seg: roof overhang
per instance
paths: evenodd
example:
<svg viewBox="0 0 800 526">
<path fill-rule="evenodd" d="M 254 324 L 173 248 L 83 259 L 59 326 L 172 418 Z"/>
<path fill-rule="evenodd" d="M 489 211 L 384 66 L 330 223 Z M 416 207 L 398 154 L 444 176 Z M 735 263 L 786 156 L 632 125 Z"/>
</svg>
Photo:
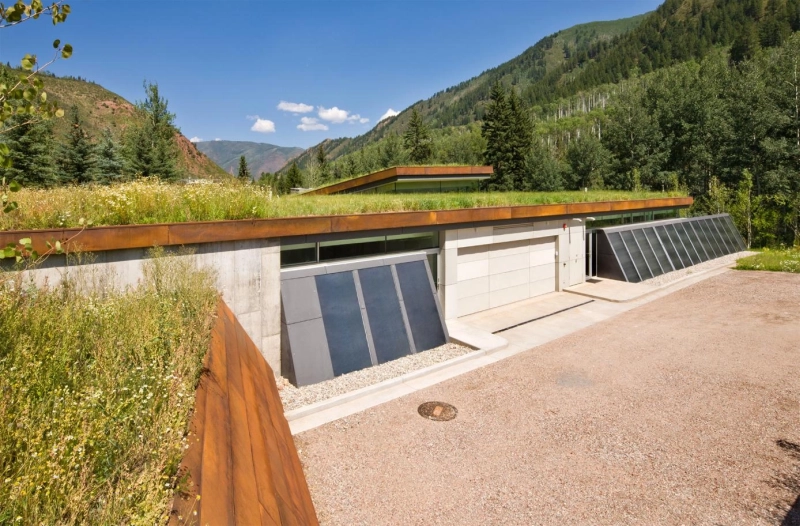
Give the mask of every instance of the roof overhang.
<svg viewBox="0 0 800 526">
<path fill-rule="evenodd" d="M 401 166 L 387 169 L 305 192 L 302 195 L 328 195 L 340 193 L 353 193 L 390 183 L 403 181 L 408 182 L 438 182 L 459 180 L 466 181 L 482 180 L 491 177 L 494 169 L 490 166 Z"/>
</svg>

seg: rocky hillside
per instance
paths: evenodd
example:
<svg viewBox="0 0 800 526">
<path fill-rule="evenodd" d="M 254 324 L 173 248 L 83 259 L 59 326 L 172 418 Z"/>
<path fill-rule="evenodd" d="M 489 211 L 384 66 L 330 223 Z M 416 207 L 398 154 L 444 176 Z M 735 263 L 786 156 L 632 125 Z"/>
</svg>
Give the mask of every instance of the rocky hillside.
<svg viewBox="0 0 800 526">
<path fill-rule="evenodd" d="M 141 117 L 137 113 L 133 104 L 116 94 L 93 82 L 80 79 L 42 76 L 48 97 L 58 102 L 59 106 L 67 110 L 72 106 L 77 107 L 87 132 L 93 137 L 98 137 L 107 128 L 117 140 L 121 139 L 127 127 L 138 122 Z M 226 177 L 226 172 L 200 151 L 182 134 L 178 133 L 175 138 L 180 155 L 178 164 L 188 177 L 203 178 L 211 178 Z M 67 117 L 53 120 L 56 138 L 60 140 L 68 131 L 69 123 Z"/>
</svg>

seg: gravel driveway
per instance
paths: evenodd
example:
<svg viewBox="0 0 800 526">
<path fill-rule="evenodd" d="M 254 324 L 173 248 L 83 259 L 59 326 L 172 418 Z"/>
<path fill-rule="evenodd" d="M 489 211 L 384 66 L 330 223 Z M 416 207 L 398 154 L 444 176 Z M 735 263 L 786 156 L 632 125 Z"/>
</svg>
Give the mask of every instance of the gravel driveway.
<svg viewBox="0 0 800 526">
<path fill-rule="evenodd" d="M 327 525 L 459 524 L 794 524 L 800 509 L 800 429 L 800 275 L 729 271 L 559 340 L 369 410 L 295 436 L 320 520 Z M 431 400 L 449 402 L 459 409 L 455 421 L 432 422 L 417 415 L 417 405 Z"/>
</svg>

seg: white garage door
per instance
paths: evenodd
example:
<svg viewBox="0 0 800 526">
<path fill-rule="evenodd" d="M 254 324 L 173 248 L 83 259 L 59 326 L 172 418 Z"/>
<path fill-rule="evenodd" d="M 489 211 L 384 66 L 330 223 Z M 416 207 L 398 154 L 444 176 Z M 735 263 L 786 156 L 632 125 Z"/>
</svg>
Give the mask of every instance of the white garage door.
<svg viewBox="0 0 800 526">
<path fill-rule="evenodd" d="M 546 238 L 531 239 L 458 249 L 458 316 L 465 315 L 555 291 L 556 287 L 555 270 L 555 236 Z"/>
</svg>

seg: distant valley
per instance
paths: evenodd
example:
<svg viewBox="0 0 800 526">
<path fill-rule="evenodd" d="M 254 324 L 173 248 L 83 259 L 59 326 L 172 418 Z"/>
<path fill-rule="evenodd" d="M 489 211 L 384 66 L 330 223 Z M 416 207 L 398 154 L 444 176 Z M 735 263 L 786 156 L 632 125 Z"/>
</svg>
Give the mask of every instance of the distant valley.
<svg viewBox="0 0 800 526">
<path fill-rule="evenodd" d="M 251 173 L 255 179 L 263 172 L 272 173 L 277 171 L 293 159 L 302 154 L 305 150 L 299 147 L 283 147 L 270 144 L 242 141 L 235 141 L 218 140 L 199 142 L 195 143 L 196 148 L 233 176 L 237 173 L 240 157 L 244 155 Z"/>
</svg>

